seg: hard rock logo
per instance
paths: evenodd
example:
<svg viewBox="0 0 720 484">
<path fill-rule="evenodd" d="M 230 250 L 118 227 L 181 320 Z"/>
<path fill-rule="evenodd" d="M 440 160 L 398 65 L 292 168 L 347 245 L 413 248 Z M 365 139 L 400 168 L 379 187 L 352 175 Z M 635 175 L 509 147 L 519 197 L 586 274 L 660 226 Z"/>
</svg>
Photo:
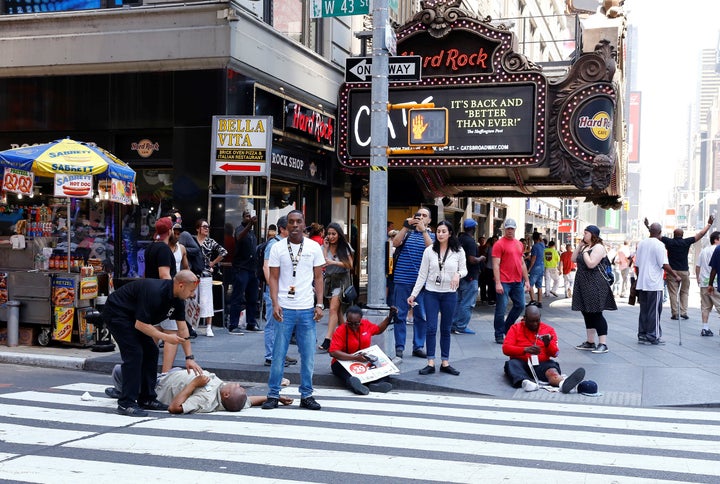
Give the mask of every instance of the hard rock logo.
<svg viewBox="0 0 720 484">
<path fill-rule="evenodd" d="M 609 114 L 604 111 L 600 111 L 591 118 L 588 116 L 583 116 L 578 119 L 578 128 L 582 129 L 585 128 L 589 128 L 593 136 L 600 141 L 605 141 L 610 137 L 611 129 L 611 120 Z"/>
</svg>

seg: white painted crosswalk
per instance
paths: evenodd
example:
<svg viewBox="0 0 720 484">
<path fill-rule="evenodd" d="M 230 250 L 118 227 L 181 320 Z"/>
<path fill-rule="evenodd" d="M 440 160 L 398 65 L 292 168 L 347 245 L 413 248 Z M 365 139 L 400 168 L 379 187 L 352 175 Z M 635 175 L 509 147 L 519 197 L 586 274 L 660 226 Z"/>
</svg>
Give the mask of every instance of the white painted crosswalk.
<svg viewBox="0 0 720 484">
<path fill-rule="evenodd" d="M 214 482 L 228 478 L 258 482 L 416 482 L 523 483 L 720 482 L 720 416 L 711 411 L 594 406 L 409 393 L 371 394 L 360 398 L 342 390 L 318 389 L 315 396 L 324 407 L 320 412 L 301 410 L 295 405 L 270 411 L 252 408 L 240 412 L 177 416 L 157 412 L 144 419 L 115 415 L 115 401 L 104 397 L 103 386 L 81 383 L 55 387 L 46 391 L 0 392 L 0 479 L 27 482 L 75 483 L 101 479 L 114 482 Z M 93 396 L 92 401 L 79 398 L 85 391 Z"/>
</svg>

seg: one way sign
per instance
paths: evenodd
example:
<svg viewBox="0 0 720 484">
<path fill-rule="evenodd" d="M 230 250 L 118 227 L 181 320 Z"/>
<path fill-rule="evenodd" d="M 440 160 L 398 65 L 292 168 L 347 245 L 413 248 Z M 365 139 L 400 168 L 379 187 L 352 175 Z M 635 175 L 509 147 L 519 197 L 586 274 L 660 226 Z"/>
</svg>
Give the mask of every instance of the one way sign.
<svg viewBox="0 0 720 484">
<path fill-rule="evenodd" d="M 389 58 L 389 81 L 420 81 L 421 77 L 421 56 L 393 56 Z M 345 82 L 369 82 L 371 78 L 371 70 L 372 58 L 368 57 L 355 57 L 346 59 L 346 63 Z"/>
</svg>

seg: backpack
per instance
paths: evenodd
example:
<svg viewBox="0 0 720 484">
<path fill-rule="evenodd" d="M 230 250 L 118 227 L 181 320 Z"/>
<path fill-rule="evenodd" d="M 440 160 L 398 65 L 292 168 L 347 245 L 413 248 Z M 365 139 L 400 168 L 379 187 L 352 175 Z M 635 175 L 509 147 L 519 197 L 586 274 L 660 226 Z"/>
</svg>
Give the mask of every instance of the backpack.
<svg viewBox="0 0 720 484">
<path fill-rule="evenodd" d="M 270 239 L 262 243 L 257 245 L 255 252 L 256 266 L 256 276 L 260 284 L 264 284 L 268 282 L 265 279 L 263 267 L 264 267 L 265 254 L 266 248 L 269 242 L 272 240 L 280 241 L 278 240 L 282 240 L 277 235 L 272 239 Z"/>
</svg>

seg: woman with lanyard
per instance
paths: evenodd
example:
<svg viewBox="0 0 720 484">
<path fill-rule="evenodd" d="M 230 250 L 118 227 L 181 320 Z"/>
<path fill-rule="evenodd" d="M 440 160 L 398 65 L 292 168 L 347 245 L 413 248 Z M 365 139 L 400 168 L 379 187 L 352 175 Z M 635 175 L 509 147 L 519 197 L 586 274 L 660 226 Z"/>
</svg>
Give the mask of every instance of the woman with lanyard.
<svg viewBox="0 0 720 484">
<path fill-rule="evenodd" d="M 437 240 L 425 249 L 416 283 L 407 301 L 409 306 L 413 306 L 415 299 L 421 291 L 425 290 L 424 298 L 427 322 L 426 350 L 428 359 L 427 366 L 418 371 L 422 375 L 435 374 L 435 355 L 438 312 L 441 313 L 440 333 L 441 363 L 440 371 L 454 376 L 461 373 L 449 364 L 449 356 L 452 321 L 457 299 L 457 291 L 461 277 L 467 276 L 466 257 L 449 221 L 445 220 L 438 224 L 435 235 Z"/>
<path fill-rule="evenodd" d="M 344 290 L 352 284 L 351 270 L 353 266 L 353 251 L 346 239 L 340 225 L 333 222 L 328 225 L 326 238 L 323 247 L 323 252 L 326 262 L 324 276 L 324 295 L 330 300 L 328 328 L 325 339 L 318 349 L 323 352 L 328 350 L 334 332 L 343 319 L 341 304 Z"/>
<path fill-rule="evenodd" d="M 200 219 L 196 222 L 197 242 L 201 249 L 205 266 L 201 276 L 198 290 L 200 311 L 200 318 L 205 320 L 206 328 L 206 336 L 211 337 L 215 336 L 212 330 L 212 320 L 214 316 L 214 311 L 212 285 L 212 276 L 215 268 L 227 253 L 226 249 L 209 237 L 209 223 L 204 219 Z"/>
</svg>

